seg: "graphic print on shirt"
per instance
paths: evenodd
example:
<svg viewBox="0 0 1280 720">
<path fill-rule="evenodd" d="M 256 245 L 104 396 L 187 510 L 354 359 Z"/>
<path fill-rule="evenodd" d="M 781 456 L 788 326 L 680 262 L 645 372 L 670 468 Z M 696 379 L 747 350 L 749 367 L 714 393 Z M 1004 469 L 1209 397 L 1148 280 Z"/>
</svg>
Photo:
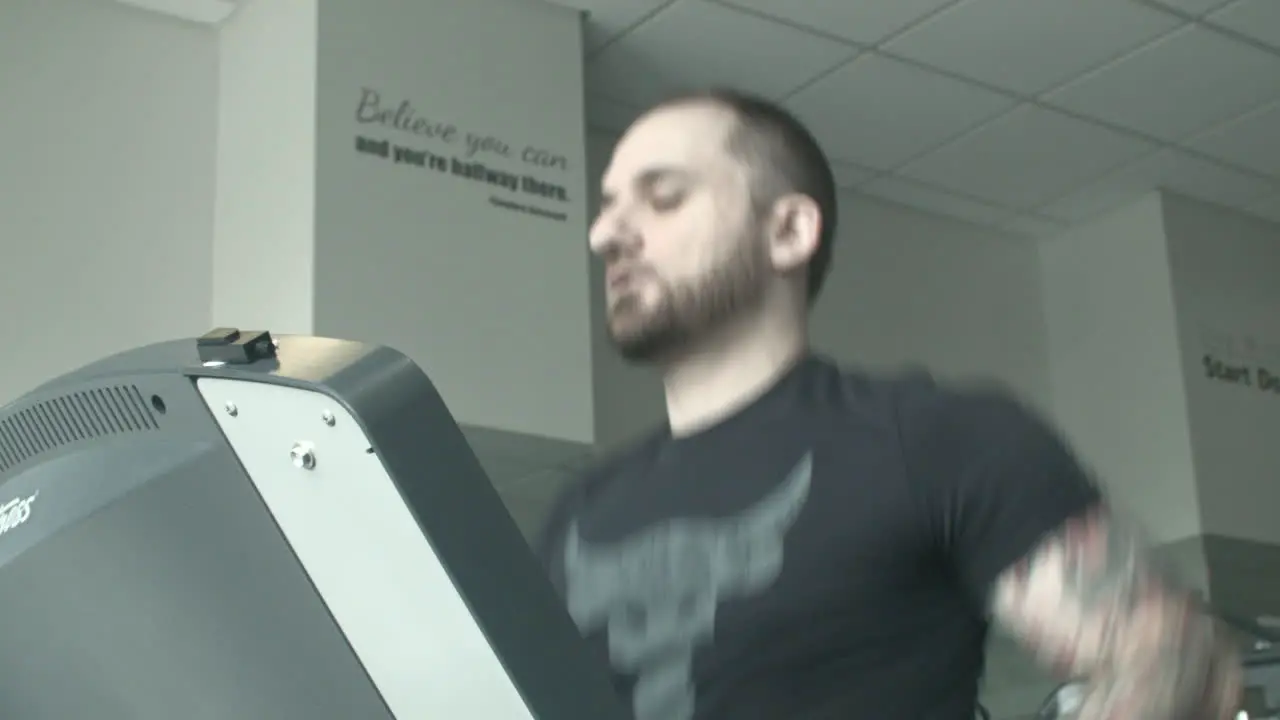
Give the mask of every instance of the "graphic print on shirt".
<svg viewBox="0 0 1280 720">
<path fill-rule="evenodd" d="M 812 452 L 801 459 L 781 485 L 763 499 L 735 516 L 712 520 L 676 519 L 655 525 L 616 543 L 591 545 L 580 537 L 576 522 L 570 525 L 564 551 L 566 595 L 570 613 L 584 634 L 605 627 L 612 665 L 636 676 L 633 705 L 636 720 L 688 720 L 693 717 L 695 698 L 692 671 L 694 651 L 713 637 L 718 603 L 724 600 L 758 595 L 777 580 L 783 566 L 785 537 L 809 498 L 812 469 Z"/>
</svg>

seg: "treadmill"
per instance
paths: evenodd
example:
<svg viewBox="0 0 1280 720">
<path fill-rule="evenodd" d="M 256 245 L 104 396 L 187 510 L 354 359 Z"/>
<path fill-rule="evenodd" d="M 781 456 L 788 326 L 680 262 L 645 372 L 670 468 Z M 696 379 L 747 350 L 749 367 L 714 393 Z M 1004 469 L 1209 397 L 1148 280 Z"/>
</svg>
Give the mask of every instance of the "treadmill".
<svg viewBox="0 0 1280 720">
<path fill-rule="evenodd" d="M 0 716 L 13 720 L 626 720 L 604 665 L 587 652 L 569 616 L 429 379 L 412 361 L 392 349 L 354 342 L 223 328 L 196 339 L 155 344 L 108 358 L 46 384 L 0 410 Z"/>
</svg>

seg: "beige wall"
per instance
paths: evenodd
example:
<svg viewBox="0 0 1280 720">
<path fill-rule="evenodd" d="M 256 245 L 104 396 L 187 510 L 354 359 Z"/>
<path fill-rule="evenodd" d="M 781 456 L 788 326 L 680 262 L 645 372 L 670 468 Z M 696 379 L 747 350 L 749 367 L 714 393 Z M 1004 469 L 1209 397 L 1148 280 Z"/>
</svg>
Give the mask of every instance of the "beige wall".
<svg viewBox="0 0 1280 720">
<path fill-rule="evenodd" d="M 0 119 L 0 228 L 0 335 L 7 339 L 0 366 L 0 405 L 45 381 L 108 354 L 150 342 L 202 333 L 210 322 L 212 225 L 214 193 L 217 61 L 216 37 L 212 30 L 97 0 L 6 0 L 0 4 L 0 93 L 6 109 Z"/>
</svg>

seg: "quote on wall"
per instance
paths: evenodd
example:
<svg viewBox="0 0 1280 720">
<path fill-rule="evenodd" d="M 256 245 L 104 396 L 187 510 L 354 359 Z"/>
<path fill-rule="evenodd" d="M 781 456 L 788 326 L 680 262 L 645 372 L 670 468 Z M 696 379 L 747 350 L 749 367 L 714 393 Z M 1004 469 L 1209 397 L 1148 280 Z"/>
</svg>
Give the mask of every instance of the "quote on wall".
<svg viewBox="0 0 1280 720">
<path fill-rule="evenodd" d="M 1270 394 L 1280 399 L 1280 341 L 1271 341 L 1249 334 L 1240 334 L 1214 329 L 1203 329 L 1200 334 L 1201 342 L 1204 351 L 1201 361 L 1204 377 L 1213 381 Z"/>
<path fill-rule="evenodd" d="M 395 165 L 437 174 L 488 189 L 491 206 L 562 222 L 568 218 L 563 206 L 572 200 L 563 182 L 554 176 L 568 172 L 569 162 L 565 155 L 548 149 L 529 145 L 517 145 L 498 135 L 465 130 L 452 123 L 428 116 L 406 99 L 387 103 L 378 89 L 361 88 L 354 118 L 363 130 L 355 136 L 355 149 L 359 154 Z"/>
</svg>

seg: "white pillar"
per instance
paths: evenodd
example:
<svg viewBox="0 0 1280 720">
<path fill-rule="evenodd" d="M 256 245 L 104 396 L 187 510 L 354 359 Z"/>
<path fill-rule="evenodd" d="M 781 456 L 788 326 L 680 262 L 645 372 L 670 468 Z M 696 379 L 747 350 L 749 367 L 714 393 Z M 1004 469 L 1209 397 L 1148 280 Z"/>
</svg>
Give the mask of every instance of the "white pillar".
<svg viewBox="0 0 1280 720">
<path fill-rule="evenodd" d="M 1191 437 L 1204 533 L 1280 545 L 1280 284 L 1280 226 L 1220 207 L 1166 193 L 1163 203 L 1166 235 L 1176 301 Z"/>
<path fill-rule="evenodd" d="M 1166 246 L 1161 197 L 1154 193 L 1139 202 L 1075 229 L 1042 245 L 1042 266 L 1050 373 L 1055 417 L 1076 447 L 1093 468 L 1117 503 L 1135 515 L 1158 542 L 1169 542 L 1201 533 L 1200 514 L 1192 456 L 1173 287 Z"/>
<path fill-rule="evenodd" d="M 1280 566 L 1280 484 L 1280 452 L 1280 228 L 1234 211 L 1166 193 L 1158 193 L 1047 243 L 1042 249 L 1054 413 L 1083 457 L 1091 462 L 1117 504 L 1134 514 L 1161 547 L 1161 555 L 1220 610 L 1245 618 L 1274 613 L 1280 601 L 1280 586 L 1257 578 L 1273 577 Z"/>
<path fill-rule="evenodd" d="M 505 0 L 469 0 L 465 3 L 333 2 L 250 2 L 221 29 L 222 70 L 215 264 L 214 322 L 377 342 L 399 348 L 427 370 L 459 422 L 580 442 L 594 441 L 588 268 L 581 23 L 578 13 L 548 4 Z"/>
</svg>

